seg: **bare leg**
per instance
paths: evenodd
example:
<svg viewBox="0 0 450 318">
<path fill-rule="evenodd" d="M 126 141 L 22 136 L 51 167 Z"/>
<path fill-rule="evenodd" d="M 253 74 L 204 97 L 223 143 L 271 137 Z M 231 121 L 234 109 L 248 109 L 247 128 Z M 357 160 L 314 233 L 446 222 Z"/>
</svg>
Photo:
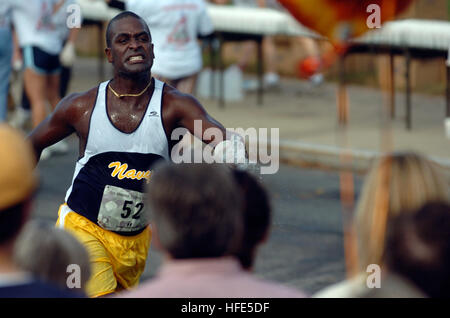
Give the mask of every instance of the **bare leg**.
<svg viewBox="0 0 450 318">
<path fill-rule="evenodd" d="M 303 47 L 306 54 L 304 61 L 307 59 L 311 60 L 316 60 L 318 64 L 318 68 L 315 70 L 314 74 L 311 74 L 309 78 L 310 83 L 314 86 L 320 85 L 323 81 L 323 76 L 322 71 L 324 66 L 323 58 L 322 60 L 320 49 L 318 43 L 314 40 L 310 38 L 304 37 L 298 37 L 297 40 Z"/>
<path fill-rule="evenodd" d="M 276 48 L 273 37 L 269 36 L 266 36 L 263 41 L 263 44 L 265 68 L 264 83 L 267 88 L 272 87 L 279 85 L 279 76 L 277 71 L 277 67 Z"/>
<path fill-rule="evenodd" d="M 318 57 L 320 56 L 320 52 L 317 44 L 316 41 L 310 38 L 304 37 L 298 37 L 297 39 L 299 43 L 300 42 L 304 49 L 307 56 L 311 56 Z"/>
<path fill-rule="evenodd" d="M 60 76 L 59 72 L 58 74 L 50 75 L 47 76 L 47 98 L 51 106 L 51 109 L 54 110 L 54 109 L 60 100 L 61 98 L 59 94 Z"/>
<path fill-rule="evenodd" d="M 255 53 L 256 49 L 255 44 L 253 41 L 244 41 L 242 45 L 242 49 L 240 58 L 238 62 L 238 66 L 243 70 L 248 66 L 250 60 Z"/>
<path fill-rule="evenodd" d="M 197 74 L 195 74 L 191 76 L 180 79 L 173 80 L 154 74 L 152 75 L 159 80 L 168 84 L 174 87 L 178 90 L 183 93 L 192 94 L 194 90 L 196 83 L 197 78 Z"/>
<path fill-rule="evenodd" d="M 191 94 L 193 93 L 196 83 L 197 78 L 197 74 L 181 79 L 182 80 L 178 81 L 176 88 L 180 91 L 184 93 Z"/>
<path fill-rule="evenodd" d="M 269 36 L 266 36 L 263 41 L 263 46 L 265 61 L 266 72 L 271 73 L 277 73 L 277 71 L 276 48 L 273 37 Z"/>
<path fill-rule="evenodd" d="M 24 74 L 24 81 L 25 89 L 31 104 L 32 114 L 32 123 L 34 129 L 37 126 L 45 119 L 47 114 L 46 109 L 46 76 L 38 74 L 29 68 L 26 68 Z"/>
</svg>

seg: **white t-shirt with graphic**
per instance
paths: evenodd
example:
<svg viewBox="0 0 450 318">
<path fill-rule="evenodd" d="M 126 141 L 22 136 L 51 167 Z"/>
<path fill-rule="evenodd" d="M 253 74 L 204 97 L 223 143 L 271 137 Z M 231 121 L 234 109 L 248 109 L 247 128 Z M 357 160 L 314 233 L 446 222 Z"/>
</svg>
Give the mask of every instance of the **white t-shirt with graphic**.
<svg viewBox="0 0 450 318">
<path fill-rule="evenodd" d="M 22 47 L 31 45 L 36 46 L 50 54 L 59 54 L 62 49 L 61 28 L 68 28 L 60 22 L 64 20 L 60 15 L 66 15 L 65 10 L 57 10 L 57 4 L 64 2 L 68 2 L 68 0 L 15 0 L 13 10 L 13 21 L 17 34 L 20 46 Z"/>
<path fill-rule="evenodd" d="M 66 40 L 69 35 L 70 31 L 70 29 L 67 25 L 67 21 L 69 17 L 69 15 L 74 14 L 75 14 L 71 6 L 77 4 L 77 0 L 65 0 L 63 5 L 60 7 L 58 11 L 54 13 L 53 22 L 54 20 L 55 25 L 57 25 L 57 29 L 59 33 L 60 38 L 64 41 Z M 80 22 L 84 21 L 83 20 L 81 14 L 80 17 Z"/>
<path fill-rule="evenodd" d="M 200 71 L 202 67 L 202 58 L 201 49 L 198 43 L 197 38 L 198 34 L 203 35 L 210 34 L 213 30 L 213 26 L 207 11 L 204 0 L 165 0 L 161 1 L 145 0 L 126 0 L 126 6 L 127 10 L 134 12 L 143 18 L 148 24 L 151 34 L 154 47 L 155 58 L 151 73 L 171 79 L 176 79 L 194 74 Z"/>
</svg>

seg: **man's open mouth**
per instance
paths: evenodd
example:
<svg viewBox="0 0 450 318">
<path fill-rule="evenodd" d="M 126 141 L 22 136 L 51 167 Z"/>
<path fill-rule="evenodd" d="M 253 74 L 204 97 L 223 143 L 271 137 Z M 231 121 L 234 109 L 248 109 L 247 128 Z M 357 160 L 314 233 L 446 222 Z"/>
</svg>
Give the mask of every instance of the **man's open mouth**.
<svg viewBox="0 0 450 318">
<path fill-rule="evenodd" d="M 145 60 L 143 59 L 145 58 L 141 55 L 136 55 L 138 56 L 132 56 L 129 58 L 128 59 L 129 62 L 137 62 Z"/>
</svg>

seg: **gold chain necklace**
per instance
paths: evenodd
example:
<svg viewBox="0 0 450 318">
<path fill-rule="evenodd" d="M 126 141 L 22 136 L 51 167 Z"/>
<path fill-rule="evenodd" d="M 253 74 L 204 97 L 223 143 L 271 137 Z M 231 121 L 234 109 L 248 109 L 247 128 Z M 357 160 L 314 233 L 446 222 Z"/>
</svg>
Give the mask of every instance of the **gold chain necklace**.
<svg viewBox="0 0 450 318">
<path fill-rule="evenodd" d="M 151 79 L 149 83 L 140 93 L 136 94 L 118 94 L 109 84 L 108 86 L 111 91 L 117 98 L 128 97 L 138 97 L 145 93 L 145 92 L 149 87 L 151 84 L 152 83 Z"/>
</svg>

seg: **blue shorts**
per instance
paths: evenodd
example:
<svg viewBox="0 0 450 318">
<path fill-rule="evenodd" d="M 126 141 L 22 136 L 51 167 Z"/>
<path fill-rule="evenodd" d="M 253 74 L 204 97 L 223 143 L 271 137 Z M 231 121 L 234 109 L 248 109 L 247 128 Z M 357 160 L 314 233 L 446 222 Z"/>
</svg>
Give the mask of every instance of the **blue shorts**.
<svg viewBox="0 0 450 318">
<path fill-rule="evenodd" d="M 35 46 L 26 46 L 22 49 L 23 55 L 24 67 L 32 69 L 35 72 L 42 75 L 50 75 L 59 73 L 61 70 L 61 66 L 59 58 L 59 55 L 50 54 L 39 48 Z"/>
</svg>

